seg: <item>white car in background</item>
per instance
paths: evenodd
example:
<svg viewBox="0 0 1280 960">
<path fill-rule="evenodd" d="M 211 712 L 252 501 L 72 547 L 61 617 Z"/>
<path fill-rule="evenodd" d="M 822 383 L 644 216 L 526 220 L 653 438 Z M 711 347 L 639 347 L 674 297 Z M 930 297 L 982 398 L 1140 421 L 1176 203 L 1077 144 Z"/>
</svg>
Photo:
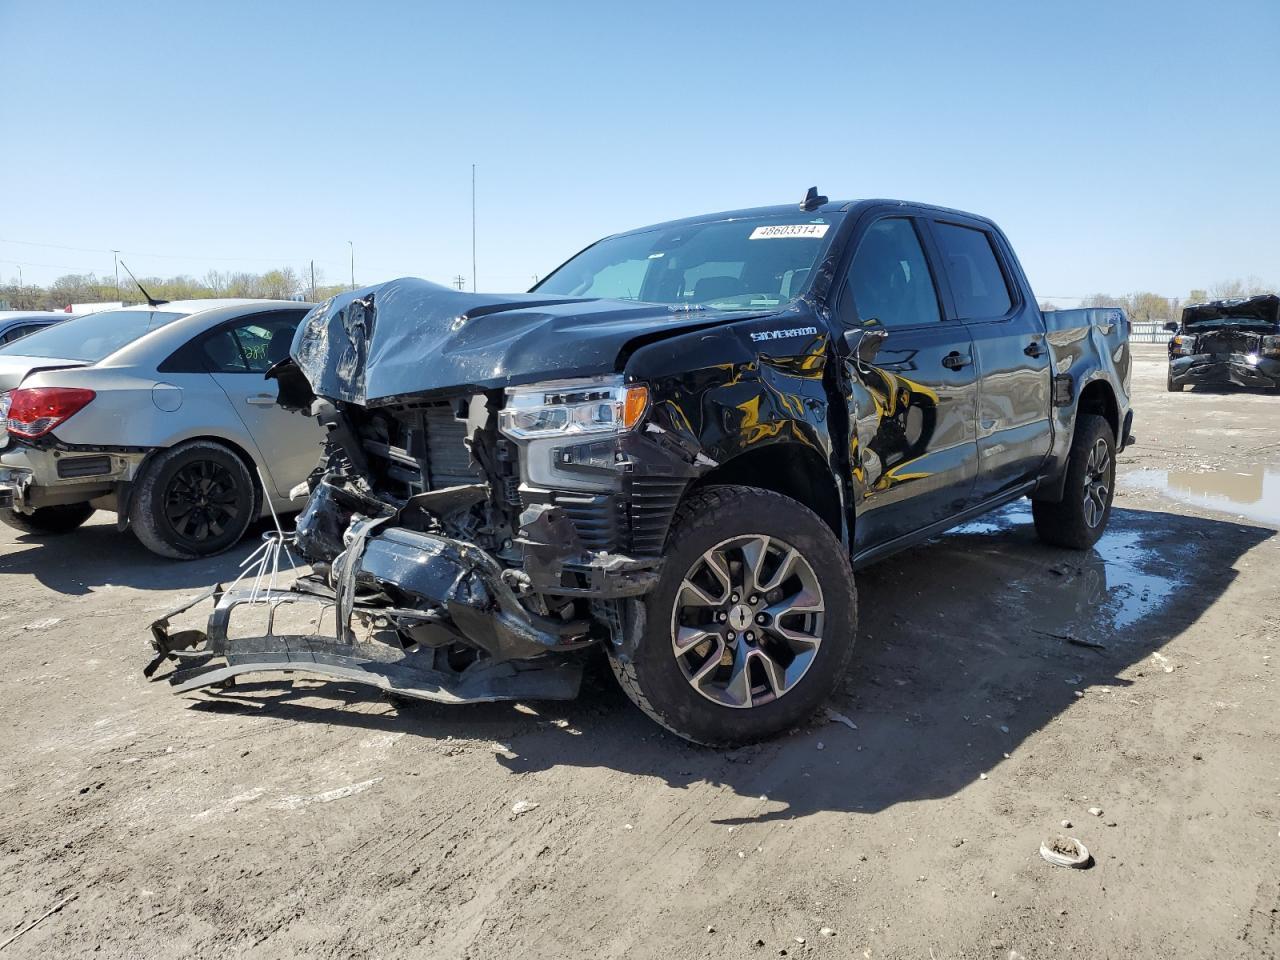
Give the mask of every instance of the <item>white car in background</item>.
<svg viewBox="0 0 1280 960">
<path fill-rule="evenodd" d="M 0 521 L 28 533 L 66 533 L 82 525 L 96 509 L 115 510 L 121 530 L 128 526 L 148 549 L 167 557 L 187 559 L 214 554 L 233 546 L 271 503 L 278 511 L 289 507 L 289 493 L 317 464 L 323 437 L 314 419 L 276 406 L 276 384 L 263 378 L 270 365 L 287 356 L 297 325 L 311 305 L 288 301 L 196 300 L 110 310 L 68 320 L 0 347 L 0 497 Z"/>
<path fill-rule="evenodd" d="M 0 345 L 6 344 L 43 328 L 74 318 L 77 314 L 59 311 L 0 311 Z"/>
</svg>

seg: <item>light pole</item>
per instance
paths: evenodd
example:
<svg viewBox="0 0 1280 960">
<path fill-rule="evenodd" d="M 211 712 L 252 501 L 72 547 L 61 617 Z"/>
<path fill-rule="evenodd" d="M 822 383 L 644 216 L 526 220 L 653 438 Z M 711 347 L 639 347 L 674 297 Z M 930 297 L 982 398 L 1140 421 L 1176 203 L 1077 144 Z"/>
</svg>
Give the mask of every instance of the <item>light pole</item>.
<svg viewBox="0 0 1280 960">
<path fill-rule="evenodd" d="M 118 256 L 119 250 L 113 249 L 112 251 L 115 276 L 115 284 L 118 303 L 122 301 L 120 293 L 119 274 L 119 267 Z"/>
<path fill-rule="evenodd" d="M 472 170 L 471 212 L 472 216 L 472 258 L 473 264 L 472 283 L 473 293 L 476 292 L 476 182 L 476 164 L 472 163 Z"/>
<path fill-rule="evenodd" d="M 348 240 L 350 251 L 351 275 L 351 288 L 353 292 L 356 288 L 354 276 L 354 246 L 352 241 Z"/>
</svg>

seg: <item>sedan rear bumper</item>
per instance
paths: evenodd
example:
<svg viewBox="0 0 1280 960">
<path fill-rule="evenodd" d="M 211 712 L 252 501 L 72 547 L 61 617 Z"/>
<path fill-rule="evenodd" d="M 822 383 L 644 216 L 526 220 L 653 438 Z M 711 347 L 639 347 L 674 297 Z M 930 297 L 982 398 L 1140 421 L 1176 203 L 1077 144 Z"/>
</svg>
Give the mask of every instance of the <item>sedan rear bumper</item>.
<svg viewBox="0 0 1280 960">
<path fill-rule="evenodd" d="M 121 453 L 71 449 L 42 449 L 25 445 L 14 445 L 10 440 L 10 446 L 0 452 L 0 507 L 27 511 L 47 506 L 86 502 L 115 493 L 117 484 L 133 480 L 145 456 L 139 452 Z"/>
</svg>

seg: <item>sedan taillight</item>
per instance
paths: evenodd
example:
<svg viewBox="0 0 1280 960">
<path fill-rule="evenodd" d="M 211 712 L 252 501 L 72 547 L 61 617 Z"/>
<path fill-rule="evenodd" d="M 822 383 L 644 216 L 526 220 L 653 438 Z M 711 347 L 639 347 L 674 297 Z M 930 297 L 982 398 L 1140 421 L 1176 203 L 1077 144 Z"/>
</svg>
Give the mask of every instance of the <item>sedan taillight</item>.
<svg viewBox="0 0 1280 960">
<path fill-rule="evenodd" d="M 10 393 L 6 422 L 7 429 L 11 435 L 32 439 L 43 436 L 64 422 L 94 399 L 95 391 L 79 388 L 47 387 L 16 389 Z"/>
</svg>

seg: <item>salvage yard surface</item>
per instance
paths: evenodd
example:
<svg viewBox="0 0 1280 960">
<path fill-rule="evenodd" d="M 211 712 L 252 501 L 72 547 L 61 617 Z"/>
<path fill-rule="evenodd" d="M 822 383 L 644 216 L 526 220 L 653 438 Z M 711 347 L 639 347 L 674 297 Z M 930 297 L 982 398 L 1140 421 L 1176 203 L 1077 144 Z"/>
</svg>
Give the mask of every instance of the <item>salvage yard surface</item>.
<svg viewBox="0 0 1280 960">
<path fill-rule="evenodd" d="M 102 514 L 75 535 L 44 541 L 0 531 L 0 724 L 0 955 L 40 957 L 690 957 L 975 958 L 1044 957 L 1270 957 L 1280 951 L 1280 652 L 1280 396 L 1253 391 L 1165 393 L 1163 352 L 1146 347 L 1135 366 L 1135 446 L 1124 453 L 1111 528 L 1094 551 L 1081 555 L 1037 544 L 1025 501 L 870 568 L 858 577 L 862 620 L 852 669 L 829 714 L 782 739 L 728 753 L 695 748 L 655 728 L 598 668 L 577 703 L 395 707 L 367 688 L 287 678 L 182 698 L 144 677 L 146 623 L 215 580 L 230 580 L 252 543 L 227 556 L 186 564 L 158 561 Z M 1038 848 L 1061 833 L 1081 840 L 1095 859 L 1085 871 L 1049 865 Z"/>
</svg>

